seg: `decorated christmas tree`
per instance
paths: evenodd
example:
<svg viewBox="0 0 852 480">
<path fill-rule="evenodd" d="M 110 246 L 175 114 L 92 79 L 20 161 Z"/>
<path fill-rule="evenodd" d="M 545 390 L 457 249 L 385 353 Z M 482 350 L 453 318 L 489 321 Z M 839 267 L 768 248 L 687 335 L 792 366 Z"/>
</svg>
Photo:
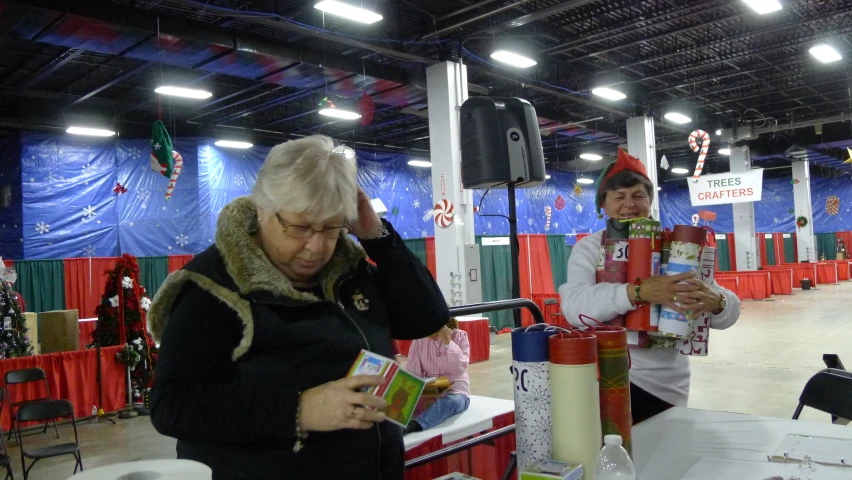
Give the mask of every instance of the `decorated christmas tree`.
<svg viewBox="0 0 852 480">
<path fill-rule="evenodd" d="M 92 342 L 99 342 L 102 347 L 121 345 L 126 347 L 117 354 L 117 360 L 131 368 L 131 378 L 134 398 L 139 399 L 151 383 L 156 355 L 156 347 L 146 329 L 145 313 L 149 308 L 151 301 L 145 294 L 145 289 L 139 283 L 139 269 L 136 257 L 125 253 L 117 262 L 114 269 L 106 272 L 108 277 L 101 303 L 96 309 L 98 319 L 96 327 L 92 334 Z"/>
<path fill-rule="evenodd" d="M 0 330 L 0 359 L 12 358 L 33 355 L 33 348 L 31 344 L 26 323 L 26 318 L 21 311 L 17 296 L 10 287 L 17 277 L 16 273 L 12 270 L 7 271 L 0 258 L 0 318 L 2 330 Z"/>
</svg>

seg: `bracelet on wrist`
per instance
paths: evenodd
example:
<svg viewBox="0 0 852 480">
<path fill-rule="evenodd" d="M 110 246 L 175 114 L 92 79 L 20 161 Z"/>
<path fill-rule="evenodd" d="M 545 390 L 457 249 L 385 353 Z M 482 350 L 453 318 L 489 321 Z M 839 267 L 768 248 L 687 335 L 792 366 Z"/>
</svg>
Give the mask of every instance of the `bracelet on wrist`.
<svg viewBox="0 0 852 480">
<path fill-rule="evenodd" d="M 635 307 L 639 308 L 643 307 L 645 304 L 641 299 L 640 295 L 640 291 L 642 280 L 637 277 L 633 283 L 634 287 L 635 303 Z"/>
</svg>

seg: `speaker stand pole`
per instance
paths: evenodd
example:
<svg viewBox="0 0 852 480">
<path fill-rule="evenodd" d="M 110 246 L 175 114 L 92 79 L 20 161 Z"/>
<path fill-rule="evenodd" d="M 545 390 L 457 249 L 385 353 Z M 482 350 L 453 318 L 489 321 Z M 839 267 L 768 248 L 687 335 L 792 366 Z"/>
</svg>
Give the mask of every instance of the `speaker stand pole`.
<svg viewBox="0 0 852 480">
<path fill-rule="evenodd" d="M 512 264 L 512 280 L 511 295 L 514 300 L 520 298 L 519 255 L 519 248 L 515 191 L 515 182 L 508 182 L 508 212 L 510 232 L 511 266 Z M 513 309 L 513 315 L 515 327 L 518 328 L 522 326 L 521 313 L 521 309 Z"/>
<path fill-rule="evenodd" d="M 125 419 L 134 418 L 139 416 L 138 412 L 134 408 L 133 403 L 132 392 L 131 377 L 131 373 L 129 365 L 126 368 L 126 385 L 127 405 L 126 409 L 119 413 L 119 419 Z"/>
</svg>

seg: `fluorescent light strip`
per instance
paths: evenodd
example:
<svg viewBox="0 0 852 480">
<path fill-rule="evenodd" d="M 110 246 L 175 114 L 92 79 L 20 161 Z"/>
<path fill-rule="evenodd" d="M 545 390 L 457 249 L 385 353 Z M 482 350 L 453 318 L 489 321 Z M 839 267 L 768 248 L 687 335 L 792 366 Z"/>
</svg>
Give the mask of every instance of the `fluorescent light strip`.
<svg viewBox="0 0 852 480">
<path fill-rule="evenodd" d="M 551 179 L 551 175 L 550 174 L 546 174 L 545 177 L 546 181 L 548 179 Z"/>
<path fill-rule="evenodd" d="M 690 171 L 684 168 L 676 167 L 671 169 L 671 172 L 675 174 L 686 174 Z"/>
<path fill-rule="evenodd" d="M 355 112 L 351 111 L 344 110 L 336 108 L 326 108 L 319 110 L 318 114 L 325 116 L 342 119 L 352 120 L 361 118 L 361 115 Z"/>
<path fill-rule="evenodd" d="M 212 93 L 207 91 L 173 86 L 161 86 L 155 89 L 155 93 L 166 95 L 197 99 L 204 99 L 212 97 Z"/>
<path fill-rule="evenodd" d="M 367 24 L 375 23 L 382 20 L 383 16 L 374 12 L 358 7 L 334 0 L 325 0 L 315 4 L 315 8 L 331 15 L 339 16 L 357 22 Z"/>
<path fill-rule="evenodd" d="M 516 53 L 504 50 L 496 50 L 491 55 L 492 59 L 520 68 L 528 68 L 537 64 L 535 60 Z"/>
<path fill-rule="evenodd" d="M 583 177 L 577 179 L 577 183 L 584 184 L 593 184 L 595 181 L 591 179 Z"/>
<path fill-rule="evenodd" d="M 597 161 L 602 160 L 603 157 L 600 155 L 592 153 L 582 153 L 580 156 L 581 159 L 592 161 Z"/>
<path fill-rule="evenodd" d="M 819 44 L 809 49 L 810 54 L 818 60 L 823 63 L 830 63 L 838 61 L 843 58 L 834 48 L 829 45 L 825 44 Z"/>
<path fill-rule="evenodd" d="M 730 148 L 722 148 L 718 150 L 718 153 L 722 155 L 730 155 L 731 153 L 731 152 Z"/>
<path fill-rule="evenodd" d="M 424 160 L 410 160 L 407 165 L 420 168 L 431 168 L 432 164 L 430 161 Z"/>
<path fill-rule="evenodd" d="M 619 91 L 606 87 L 600 87 L 592 89 L 592 93 L 597 96 L 604 98 L 608 100 L 616 101 L 625 99 L 626 95 Z"/>
<path fill-rule="evenodd" d="M 217 140 L 215 143 L 216 146 L 228 148 L 245 149 L 251 148 L 254 145 L 251 143 L 242 141 L 222 140 Z"/>
<path fill-rule="evenodd" d="M 689 123 L 693 120 L 687 116 L 677 112 L 669 112 L 664 115 L 665 118 L 675 123 L 682 124 Z"/>
<path fill-rule="evenodd" d="M 782 9 L 781 4 L 776 0 L 744 0 L 745 3 L 759 14 L 765 14 L 774 12 Z"/>
<path fill-rule="evenodd" d="M 71 126 L 65 131 L 70 134 L 88 136 L 109 137 L 114 136 L 116 132 L 110 130 L 104 129 L 85 127 Z"/>
</svg>

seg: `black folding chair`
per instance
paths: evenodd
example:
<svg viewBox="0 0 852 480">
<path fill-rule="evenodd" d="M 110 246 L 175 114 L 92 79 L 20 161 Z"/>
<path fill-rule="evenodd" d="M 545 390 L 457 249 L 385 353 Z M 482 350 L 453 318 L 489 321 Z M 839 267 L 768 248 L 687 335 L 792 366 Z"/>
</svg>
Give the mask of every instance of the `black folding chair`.
<svg viewBox="0 0 852 480">
<path fill-rule="evenodd" d="M 0 448 L 2 448 L 2 454 L 0 454 L 0 463 L 6 470 L 6 475 L 3 480 L 14 480 L 11 464 L 11 458 L 8 454 L 7 448 L 5 440 L 5 436 L 2 431 L 2 424 L 0 424 Z M 0 417 L 2 414 L 3 406 L 5 405 L 6 393 L 5 389 L 0 388 Z M 14 431 L 14 426 L 13 428 L 9 431 Z"/>
<path fill-rule="evenodd" d="M 21 405 L 17 413 L 17 425 L 16 432 L 21 454 L 22 467 L 24 474 L 24 480 L 27 480 L 31 469 L 38 461 L 42 459 L 67 455 L 71 455 L 76 459 L 74 473 L 76 475 L 78 468 L 82 473 L 83 467 L 73 406 L 70 401 L 63 399 L 59 400 L 49 400 Z M 59 419 L 70 416 L 74 432 L 74 443 L 65 443 L 30 449 L 24 446 L 21 426 L 22 422 L 39 422 Z M 28 467 L 26 463 L 27 458 L 34 459 Z"/>
<path fill-rule="evenodd" d="M 852 420 L 852 372 L 829 368 L 822 370 L 809 379 L 800 396 L 798 405 L 792 419 L 798 419 L 804 406 L 808 406 L 836 416 Z"/>
<path fill-rule="evenodd" d="M 51 400 L 51 396 L 49 384 L 45 372 L 40 368 L 25 369 L 10 371 L 5 374 L 5 382 L 13 424 L 14 426 L 15 417 L 16 413 L 15 409 L 27 404 L 43 402 Z M 18 385 L 35 382 L 40 382 L 43 381 L 46 389 L 47 396 L 33 399 L 22 400 L 17 402 L 13 402 L 11 385 Z M 56 438 L 59 438 L 56 422 L 54 420 L 53 424 L 56 436 Z M 43 434 L 47 432 L 48 423 L 46 422 L 44 426 Z M 9 431 L 9 439 L 11 440 L 14 428 Z"/>
</svg>

